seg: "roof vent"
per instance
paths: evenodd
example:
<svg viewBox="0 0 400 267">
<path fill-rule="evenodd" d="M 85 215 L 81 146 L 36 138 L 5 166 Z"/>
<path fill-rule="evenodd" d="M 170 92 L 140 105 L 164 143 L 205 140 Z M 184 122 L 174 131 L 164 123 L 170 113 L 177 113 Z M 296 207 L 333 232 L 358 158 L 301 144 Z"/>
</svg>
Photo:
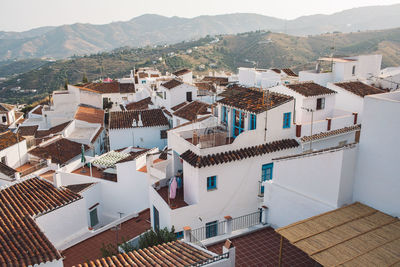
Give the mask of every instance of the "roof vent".
<svg viewBox="0 0 400 267">
<path fill-rule="evenodd" d="M 133 127 L 137 127 L 137 123 L 136 119 L 133 119 L 132 125 Z"/>
<path fill-rule="evenodd" d="M 142 118 L 141 117 L 141 113 L 139 113 L 138 116 L 138 127 L 142 127 L 143 125 Z"/>
</svg>

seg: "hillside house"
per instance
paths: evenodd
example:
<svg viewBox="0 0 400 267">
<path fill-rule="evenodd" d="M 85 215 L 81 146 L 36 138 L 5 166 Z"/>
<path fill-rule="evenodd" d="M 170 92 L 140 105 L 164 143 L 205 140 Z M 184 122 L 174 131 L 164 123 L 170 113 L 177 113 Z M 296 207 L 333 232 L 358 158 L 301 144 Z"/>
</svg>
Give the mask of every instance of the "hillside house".
<svg viewBox="0 0 400 267">
<path fill-rule="evenodd" d="M 119 149 L 130 146 L 135 147 L 151 148 L 156 147 L 163 149 L 167 142 L 166 130 L 169 129 L 169 124 L 168 120 L 161 109 L 151 109 L 147 110 L 141 110 L 123 111 L 111 112 L 109 122 L 109 133 L 110 149 L 113 150 Z"/>
<path fill-rule="evenodd" d="M 190 84 L 193 84 L 193 72 L 191 70 L 187 69 L 182 69 L 172 73 L 174 77 L 181 80 L 182 82 Z"/>
<path fill-rule="evenodd" d="M 267 88 L 275 86 L 282 84 L 288 84 L 294 82 L 298 80 L 298 76 L 290 69 L 265 69 L 245 68 L 241 67 L 239 70 L 239 84 L 241 85 L 250 87 Z"/>
</svg>

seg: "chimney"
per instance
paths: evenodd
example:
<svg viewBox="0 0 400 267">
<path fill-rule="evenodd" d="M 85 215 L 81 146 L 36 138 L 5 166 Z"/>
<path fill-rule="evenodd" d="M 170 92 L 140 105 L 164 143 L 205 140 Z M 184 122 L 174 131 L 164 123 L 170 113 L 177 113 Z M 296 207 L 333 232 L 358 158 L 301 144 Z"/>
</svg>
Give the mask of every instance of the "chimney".
<svg viewBox="0 0 400 267">
<path fill-rule="evenodd" d="M 232 242 L 228 239 L 227 239 L 222 248 L 222 253 L 229 253 L 229 259 L 228 257 L 230 264 L 227 266 L 235 267 L 235 256 L 236 254 L 235 247 Z"/>
<path fill-rule="evenodd" d="M 131 70 L 130 75 L 130 79 L 134 79 L 134 74 L 133 70 Z"/>
<path fill-rule="evenodd" d="M 135 118 L 134 120 L 133 118 L 132 127 L 137 127 L 137 123 Z"/>
<path fill-rule="evenodd" d="M 142 119 L 141 116 L 141 111 L 138 115 L 138 127 L 142 127 L 143 125 Z"/>
</svg>

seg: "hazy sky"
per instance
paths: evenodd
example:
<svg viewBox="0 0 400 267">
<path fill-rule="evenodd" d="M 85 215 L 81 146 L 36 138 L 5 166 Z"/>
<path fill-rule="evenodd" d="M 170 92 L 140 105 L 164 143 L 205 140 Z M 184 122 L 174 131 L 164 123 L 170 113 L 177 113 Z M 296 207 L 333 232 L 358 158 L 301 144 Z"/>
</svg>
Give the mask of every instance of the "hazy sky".
<svg viewBox="0 0 400 267">
<path fill-rule="evenodd" d="M 292 19 L 303 15 L 320 14 L 329 14 L 355 7 L 374 5 L 384 5 L 400 3 L 400 0 L 285 0 L 164 0 L 51 0 L 0 0 L 0 31 L 21 31 L 42 26 L 54 26 L 79 22 L 97 24 L 103 24 L 115 21 L 125 21 L 137 16 L 148 13 L 157 14 L 168 16 L 193 17 L 201 15 L 209 15 L 244 12 L 255 13 L 281 18 Z"/>
</svg>

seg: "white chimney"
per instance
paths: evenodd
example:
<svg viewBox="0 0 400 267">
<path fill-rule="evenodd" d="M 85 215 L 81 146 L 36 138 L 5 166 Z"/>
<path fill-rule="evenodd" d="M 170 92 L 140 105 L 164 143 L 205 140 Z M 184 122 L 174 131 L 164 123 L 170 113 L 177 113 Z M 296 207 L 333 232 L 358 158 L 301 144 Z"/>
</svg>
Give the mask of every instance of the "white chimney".
<svg viewBox="0 0 400 267">
<path fill-rule="evenodd" d="M 142 127 L 143 125 L 142 118 L 141 117 L 141 113 L 139 113 L 138 120 L 138 127 Z"/>
<path fill-rule="evenodd" d="M 137 124 L 136 119 L 133 119 L 132 125 L 133 127 L 137 127 Z"/>
<path fill-rule="evenodd" d="M 130 79 L 134 79 L 134 75 L 133 70 L 131 70 L 130 75 Z"/>
</svg>

